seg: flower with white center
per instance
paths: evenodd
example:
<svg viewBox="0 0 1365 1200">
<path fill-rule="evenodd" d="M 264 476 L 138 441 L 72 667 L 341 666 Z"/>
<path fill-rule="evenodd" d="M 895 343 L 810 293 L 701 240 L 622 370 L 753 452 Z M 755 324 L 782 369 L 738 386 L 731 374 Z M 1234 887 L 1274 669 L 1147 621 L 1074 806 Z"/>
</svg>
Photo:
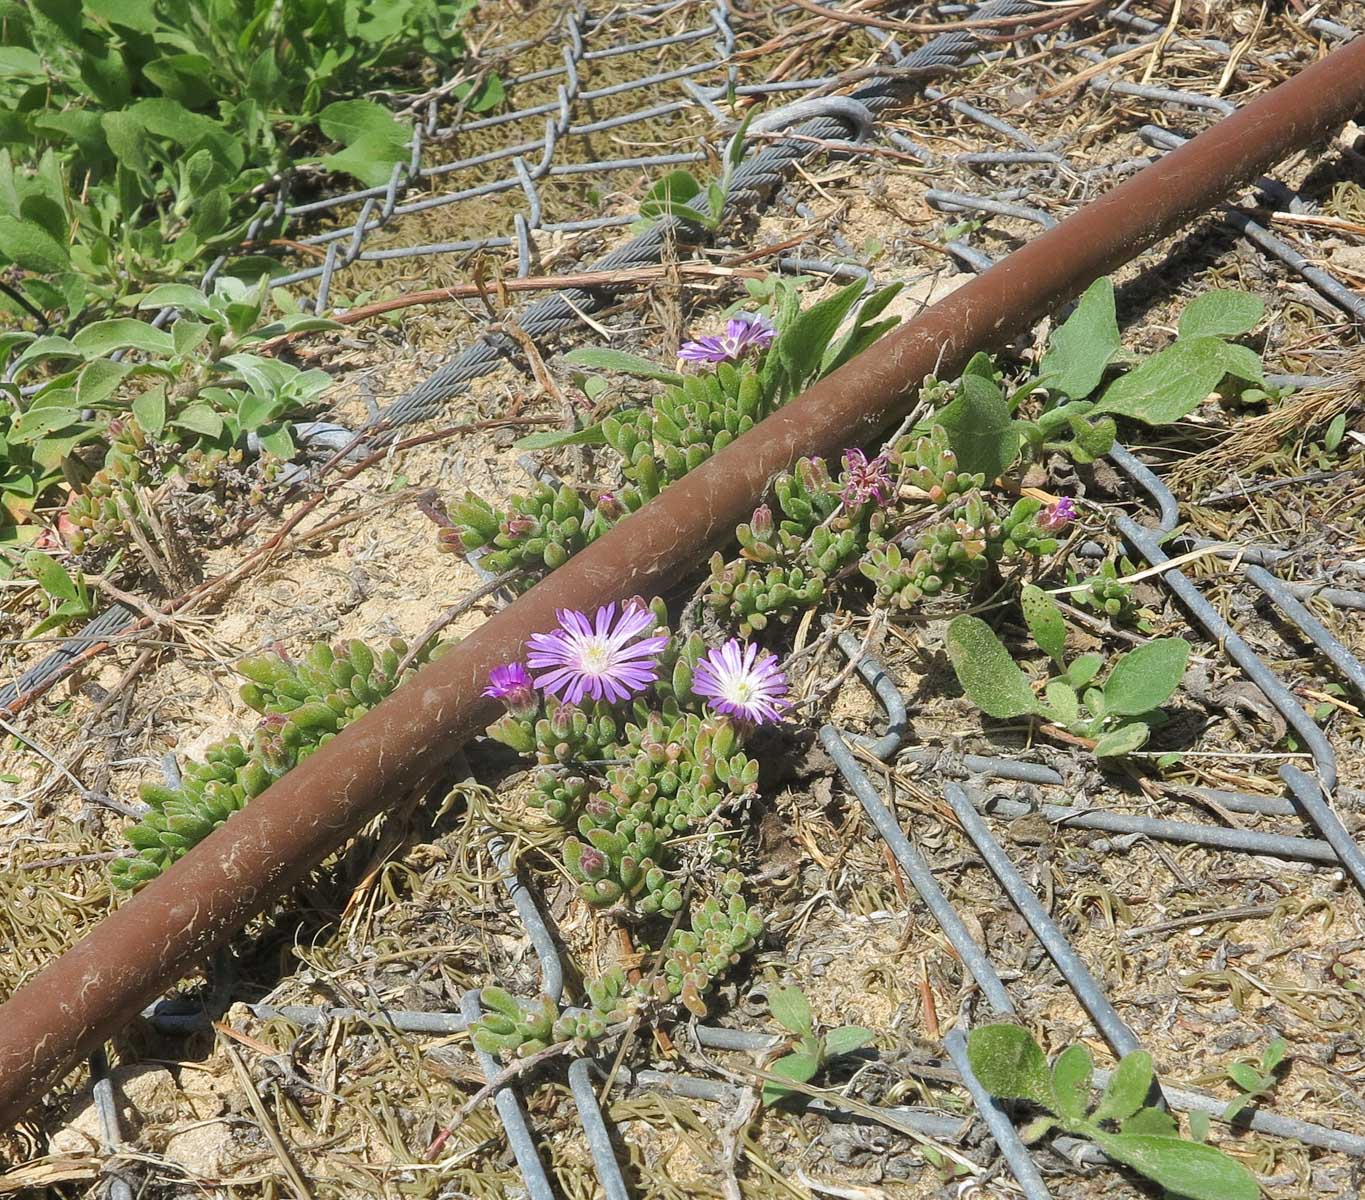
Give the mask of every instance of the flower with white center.
<svg viewBox="0 0 1365 1200">
<path fill-rule="evenodd" d="M 615 703 L 639 694 L 658 677 L 657 657 L 668 641 L 666 636 L 640 637 L 656 625 L 652 612 L 637 603 L 624 606 L 618 620 L 614 603 L 599 608 L 592 622 L 583 612 L 562 609 L 557 612 L 560 628 L 549 634 L 533 634 L 528 641 L 528 665 L 545 673 L 535 675 L 535 686 L 574 705 L 587 698 Z"/>
<path fill-rule="evenodd" d="M 678 352 L 679 361 L 716 364 L 742 359 L 751 349 L 758 350 L 766 349 L 776 337 L 776 330 L 770 321 L 760 314 L 739 313 L 728 321 L 725 334 L 717 336 L 706 336 L 683 343 Z"/>
<path fill-rule="evenodd" d="M 694 693 L 707 699 L 711 709 L 751 724 L 778 722 L 789 707 L 787 678 L 780 668 L 775 654 L 760 651 L 758 646 L 731 639 L 722 647 L 710 650 L 697 664 L 691 686 Z"/>
</svg>

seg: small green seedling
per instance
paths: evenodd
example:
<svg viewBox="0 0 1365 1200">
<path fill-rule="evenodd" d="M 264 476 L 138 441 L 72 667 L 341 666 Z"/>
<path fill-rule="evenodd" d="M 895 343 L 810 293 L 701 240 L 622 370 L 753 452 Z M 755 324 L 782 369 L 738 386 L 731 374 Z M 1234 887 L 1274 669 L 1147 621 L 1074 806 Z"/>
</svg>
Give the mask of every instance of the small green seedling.
<svg viewBox="0 0 1365 1200">
<path fill-rule="evenodd" d="M 1279 1082 L 1279 1069 L 1283 1063 L 1287 1049 L 1284 1037 L 1276 1037 L 1264 1050 L 1258 1063 L 1234 1062 L 1227 1067 L 1226 1072 L 1229 1078 L 1242 1092 L 1225 1107 L 1222 1118 L 1230 1123 L 1249 1105 L 1267 1096 Z"/>
<path fill-rule="evenodd" d="M 1181 638 L 1156 639 L 1115 659 L 1102 685 L 1094 683 L 1105 663 L 1099 654 L 1083 654 L 1069 663 L 1065 661 L 1066 622 L 1052 598 L 1030 584 L 1023 589 L 1021 600 L 1025 620 L 1037 644 L 1050 656 L 1060 673 L 1049 679 L 1040 698 L 1008 650 L 984 621 L 965 614 L 954 619 L 948 627 L 947 650 L 959 682 L 968 696 L 985 714 L 1000 719 L 1036 715 L 1078 736 L 1094 739 L 1096 757 L 1118 757 L 1144 746 L 1153 727 L 1164 719 L 1159 709 L 1175 692 L 1183 677 L 1191 646 Z"/>
<path fill-rule="evenodd" d="M 1045 1111 L 1022 1133 L 1026 1141 L 1035 1141 L 1054 1128 L 1092 1140 L 1108 1157 L 1141 1173 L 1174 1195 L 1192 1200 L 1258 1200 L 1259 1186 L 1249 1170 L 1217 1148 L 1179 1137 L 1177 1124 L 1169 1113 L 1146 1104 L 1154 1080 L 1151 1055 L 1143 1049 L 1131 1052 L 1120 1060 L 1097 1104 L 1091 1107 L 1093 1062 L 1087 1047 L 1073 1044 L 1061 1053 L 1050 1068 L 1041 1048 L 1028 1031 L 1007 1023 L 974 1029 L 967 1044 L 971 1069 L 985 1088 L 997 1097 L 1030 1101 Z"/>
<path fill-rule="evenodd" d="M 55 560 L 41 551 L 31 550 L 24 557 L 24 564 L 27 571 L 49 597 L 51 602 L 49 614 L 24 635 L 28 638 L 36 637 L 50 630 L 93 615 L 94 609 L 84 576 L 78 571 L 74 578 Z"/>
<path fill-rule="evenodd" d="M 801 1083 L 808 1082 L 833 1059 L 861 1048 L 871 1042 L 874 1036 L 870 1030 L 857 1026 L 841 1026 L 819 1036 L 815 1033 L 812 1013 L 804 992 L 795 987 L 778 987 L 769 996 L 770 1011 L 775 1020 L 796 1037 L 796 1049 L 771 1064 L 768 1069 L 773 1074 Z M 764 1083 L 762 1098 L 764 1104 L 772 1104 L 791 1094 L 792 1089 L 774 1081 Z"/>
</svg>

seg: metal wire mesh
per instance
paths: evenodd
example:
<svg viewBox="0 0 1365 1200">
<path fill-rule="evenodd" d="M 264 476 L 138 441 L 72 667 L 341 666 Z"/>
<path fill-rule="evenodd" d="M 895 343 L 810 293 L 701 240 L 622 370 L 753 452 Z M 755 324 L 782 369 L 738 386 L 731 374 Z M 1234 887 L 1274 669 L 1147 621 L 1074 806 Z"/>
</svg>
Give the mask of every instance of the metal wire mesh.
<svg viewBox="0 0 1365 1200">
<path fill-rule="evenodd" d="M 546 222 L 540 188 L 545 180 L 583 172 L 602 175 L 704 160 L 703 152 L 563 163 L 556 159 L 567 138 L 710 108 L 726 95 L 808 90 L 825 79 L 746 86 L 730 62 L 742 13 L 718 2 L 699 26 L 615 47 L 606 18 L 579 4 L 551 34 L 563 62 L 508 80 L 512 94 L 535 83 L 554 87 L 554 99 L 446 128 L 434 97 L 417 125 L 410 161 L 397 167 L 388 185 L 265 212 L 260 219 L 316 217 L 350 205 L 357 209 L 349 223 L 301 240 L 326 252 L 323 263 L 295 272 L 280 282 L 316 283 L 315 308 L 326 312 L 338 282 L 358 262 L 516 247 L 519 274 L 530 272 L 538 233 L 574 233 L 628 224 L 629 215 Z M 1137 1040 L 1065 936 L 1033 894 L 981 815 L 1014 813 L 988 786 L 989 779 L 1023 780 L 1045 788 L 1065 785 L 1063 774 L 1036 762 L 980 756 L 952 756 L 905 747 L 906 699 L 881 665 L 863 656 L 857 666 L 888 712 L 888 733 L 861 741 L 828 724 L 819 738 L 916 891 L 942 928 L 994 1013 L 1012 1013 L 1015 1004 L 986 950 L 977 944 L 881 794 L 858 764 L 850 743 L 881 759 L 918 767 L 942 782 L 946 797 L 971 840 L 1117 1054 L 1136 1048 Z M 1317 779 L 1286 766 L 1284 799 L 1217 794 L 1233 809 L 1304 818 L 1322 837 L 1263 833 L 1105 813 L 1083 806 L 1044 806 L 1048 818 L 1091 828 L 1340 866 L 1365 891 L 1365 858 L 1331 805 L 1338 767 L 1332 746 L 1287 688 L 1178 570 L 1167 570 L 1159 582 L 1260 689 L 1310 747 Z M 523 198 L 525 210 L 512 212 L 510 229 L 463 241 L 367 249 L 373 236 L 409 216 L 480 197 L 507 194 Z M 840 140 L 850 133 L 848 120 L 796 110 L 796 137 L 768 144 L 740 167 L 729 201 L 738 209 L 768 198 L 792 162 L 811 151 L 809 139 Z M 510 346 L 498 337 L 482 338 L 381 414 L 385 428 L 432 415 L 460 388 L 501 361 Z M 1322 664 L 1365 695 L 1365 669 L 1276 575 L 1255 564 L 1238 568 L 1323 655 Z M 1023 148 L 961 156 L 966 165 L 1045 172 L 1055 182 L 1080 167 L 991 114 L 939 94 L 955 111 Z M 994 1101 L 972 1080 L 960 1029 L 946 1038 L 946 1049 L 1026 1196 L 1049 1195 L 1041 1172 Z M 1179 521 L 1179 505 L 1169 490 L 1130 453 L 1116 446 L 1112 459 L 1150 498 L 1158 515 L 1155 528 L 1120 516 L 1115 527 L 1134 549 L 1155 566 L 1166 559 L 1161 540 Z M 569 1067 L 571 1090 L 606 1196 L 628 1195 L 586 1058 Z M 1240 235 L 1357 319 L 1365 313 L 1351 290 L 1235 210 L 1227 215 Z M 545 990 L 557 998 L 563 987 L 563 968 L 534 897 L 502 859 L 499 864 L 510 898 L 541 962 Z M 553 1195 L 524 1111 L 512 1089 L 505 1088 L 496 1101 L 531 1196 Z M 543 118 L 540 136 L 450 162 L 428 162 L 431 147 L 456 133 L 499 128 Z M 536 337 L 568 328 L 603 302 L 599 292 L 574 291 L 538 300 L 521 314 L 520 324 Z M 666 48 L 695 49 L 697 62 L 601 87 L 591 88 L 591 65 Z M 1365 1138 L 1252 1109 L 1250 1128 L 1365 1157 Z M 937 189 L 927 199 L 947 212 L 978 211 L 1049 224 L 1054 218 L 997 188 L 990 197 Z M 1227 102 L 1196 93 L 1126 84 L 1100 73 L 1088 86 L 1207 114 L 1227 111 Z M 479 1014 L 476 992 L 467 994 L 460 1014 L 385 1013 L 398 1029 L 442 1033 L 464 1028 Z M 961 57 L 971 42 L 954 34 L 911 55 L 881 35 L 877 45 L 900 67 Z M 674 83 L 687 97 L 649 104 L 598 121 L 582 120 L 583 105 L 633 93 L 653 102 L 655 89 Z M 668 230 L 657 225 L 597 262 L 605 269 L 655 261 Z M 511 169 L 499 178 L 407 202 L 410 189 L 434 181 L 455 185 L 461 176 L 503 162 Z M 715 1100 L 717 1084 L 637 1071 L 636 1083 L 680 1088 Z M 355 1015 L 353 1010 L 258 1007 L 260 1014 L 312 1020 Z M 1160 36 L 1162 30 L 1133 16 L 1112 15 L 1136 36 L 1114 48 L 1120 52 Z M 890 87 L 876 81 L 854 94 L 872 119 L 890 103 Z M 719 1049 L 757 1048 L 753 1035 L 716 1029 L 701 1034 Z M 1176 1108 L 1217 1112 L 1213 1098 L 1167 1088 L 1165 1097 Z M 971 270 L 991 263 L 981 248 L 951 240 L 947 245 Z M 82 636 L 108 636 L 120 627 L 115 609 Z M 1328 38 L 1351 35 L 1331 22 L 1315 20 L 1312 27 Z M 922 148 L 893 132 L 887 140 L 928 160 Z M 841 267 L 804 258 L 789 262 L 797 270 Z M 1177 142 L 1165 131 L 1147 136 L 1160 148 Z M 1029 8 L 1008 3 L 981 10 L 997 13 Z M 855 640 L 844 638 L 845 654 L 863 655 Z M 1271 187 L 1266 196 L 1287 204 L 1292 197 Z M 658 4 L 641 12 L 662 15 L 674 6 Z M 497 1065 L 485 1056 L 484 1071 L 491 1079 Z M 1271 565 L 1280 548 L 1265 547 Z"/>
</svg>

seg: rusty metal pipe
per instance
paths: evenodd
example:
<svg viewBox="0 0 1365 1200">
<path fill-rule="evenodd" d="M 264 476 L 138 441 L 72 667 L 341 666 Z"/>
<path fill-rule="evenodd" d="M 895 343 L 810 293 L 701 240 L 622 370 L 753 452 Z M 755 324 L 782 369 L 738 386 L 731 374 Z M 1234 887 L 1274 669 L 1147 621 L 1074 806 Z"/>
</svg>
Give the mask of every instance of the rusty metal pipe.
<svg viewBox="0 0 1365 1200">
<path fill-rule="evenodd" d="M 1326 57 L 1077 212 L 954 293 L 764 421 L 536 586 L 285 777 L 120 908 L 0 1007 L 0 1128 L 19 1118 L 50 1085 L 326 857 L 350 834 L 446 759 L 495 714 L 480 693 L 491 666 L 519 657 L 528 634 L 552 628 L 558 607 L 582 608 L 662 589 L 698 563 L 704 553 L 730 539 L 778 473 L 803 455 L 838 456 L 844 448 L 867 442 L 905 412 L 914 389 L 929 372 L 952 376 L 974 352 L 1026 331 L 1037 319 L 1285 156 L 1309 144 L 1365 108 L 1365 37 Z"/>
</svg>

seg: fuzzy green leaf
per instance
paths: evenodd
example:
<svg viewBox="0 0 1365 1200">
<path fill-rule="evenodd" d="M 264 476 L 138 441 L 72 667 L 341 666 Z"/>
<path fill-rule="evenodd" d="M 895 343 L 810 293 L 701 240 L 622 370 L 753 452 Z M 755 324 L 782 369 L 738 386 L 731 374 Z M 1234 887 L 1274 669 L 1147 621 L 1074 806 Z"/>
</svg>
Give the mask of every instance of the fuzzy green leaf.
<svg viewBox="0 0 1365 1200">
<path fill-rule="evenodd" d="M 832 1058 L 855 1051 L 871 1043 L 875 1036 L 871 1030 L 856 1026 L 842 1026 L 832 1030 L 825 1036 L 824 1043 L 826 1055 Z"/>
<path fill-rule="evenodd" d="M 1227 1073 L 1230 1079 L 1245 1092 L 1257 1092 L 1262 1088 L 1263 1084 L 1262 1076 L 1256 1069 L 1245 1063 L 1232 1063 L 1227 1068 Z"/>
<path fill-rule="evenodd" d="M 1079 721 L 1079 700 L 1075 689 L 1061 679 L 1053 679 L 1048 682 L 1045 689 L 1045 698 L 1055 721 L 1064 727 L 1069 728 Z"/>
<path fill-rule="evenodd" d="M 24 555 L 24 565 L 26 570 L 49 595 L 59 600 L 76 601 L 79 597 L 77 585 L 61 565 L 48 555 L 40 551 L 33 550 Z"/>
<path fill-rule="evenodd" d="M 1008 651 L 985 622 L 976 617 L 962 615 L 950 622 L 945 646 L 958 679 L 968 697 L 987 715 L 1002 719 L 1041 712 L 1041 708 L 1026 677 L 1013 660 Z"/>
<path fill-rule="evenodd" d="M 1173 695 L 1183 677 L 1190 652 L 1190 644 L 1181 638 L 1166 638 L 1152 641 L 1121 657 L 1108 676 L 1103 687 L 1106 712 L 1111 715 L 1134 716 L 1156 709 Z"/>
<path fill-rule="evenodd" d="M 72 342 L 83 355 L 89 358 L 101 357 L 121 349 L 133 349 L 152 354 L 168 356 L 174 352 L 174 341 L 170 333 L 134 318 L 114 318 L 93 323 L 79 330 L 72 338 Z"/>
<path fill-rule="evenodd" d="M 968 1057 L 973 1072 L 984 1087 L 996 1097 L 1027 1099 L 1050 1111 L 1054 1111 L 1055 1101 L 1048 1064 L 1040 1046 L 1026 1030 L 1011 1024 L 996 1024 L 973 1029 L 968 1040 Z"/>
<path fill-rule="evenodd" d="M 1265 303 L 1253 294 L 1235 290 L 1215 289 L 1202 293 L 1186 306 L 1179 320 L 1178 335 L 1181 340 L 1204 337 L 1228 338 L 1250 332 L 1264 315 Z"/>
<path fill-rule="evenodd" d="M 1258 1200 L 1260 1190 L 1255 1178 L 1247 1168 L 1214 1147 L 1176 1137 L 1144 1134 L 1111 1134 L 1098 1131 L 1092 1136 L 1107 1156 L 1133 1168 L 1175 1195 L 1193 1200 Z"/>
<path fill-rule="evenodd" d="M 1142 1107 L 1151 1089 L 1153 1070 L 1151 1054 L 1144 1050 L 1135 1050 L 1121 1059 L 1113 1073 L 1099 1103 L 1091 1118 L 1095 1122 L 1107 1120 L 1123 1120 L 1133 1115 Z"/>
<path fill-rule="evenodd" d="M 1120 757 L 1136 750 L 1146 743 L 1150 735 L 1150 729 L 1143 721 L 1135 720 L 1102 734 L 1098 739 L 1093 751 L 1097 758 Z"/>
<path fill-rule="evenodd" d="M 955 399 L 933 417 L 933 421 L 947 431 L 950 446 L 957 458 L 959 471 L 966 473 L 984 473 L 988 482 L 1003 474 L 1016 460 L 1022 441 L 1022 435 L 1016 427 L 1007 404 L 996 383 L 977 374 L 965 374 L 960 381 L 959 392 Z"/>
<path fill-rule="evenodd" d="M 1099 384 L 1105 369 L 1121 347 L 1115 311 L 1113 282 L 1103 276 L 1090 285 L 1081 297 L 1074 312 L 1054 333 L 1040 365 L 1040 375 L 1048 387 L 1074 399 L 1080 399 L 1090 394 Z"/>
<path fill-rule="evenodd" d="M 1066 675 L 1069 682 L 1073 687 L 1079 689 L 1083 688 L 1094 679 L 1103 664 L 1103 660 L 1100 655 L 1091 653 L 1079 656 L 1067 668 Z"/>
<path fill-rule="evenodd" d="M 777 1060 L 768 1067 L 770 1073 L 801 1083 L 809 1082 L 819 1069 L 819 1059 L 813 1055 L 802 1053 L 794 1053 Z M 792 1090 L 777 1082 L 765 1081 L 762 1094 L 763 1104 L 772 1104 L 791 1094 Z"/>
<path fill-rule="evenodd" d="M 807 998 L 800 988 L 792 987 L 777 987 L 768 996 L 771 1015 L 785 1028 L 798 1035 L 809 1033 L 813 1026 L 813 1019 Z"/>
<path fill-rule="evenodd" d="M 1065 653 L 1066 625 L 1060 610 L 1050 595 L 1034 585 L 1028 584 L 1023 587 L 1021 594 L 1021 606 L 1025 621 L 1035 641 L 1058 665 L 1062 667 Z"/>
<path fill-rule="evenodd" d="M 1180 341 L 1150 357 L 1109 386 L 1095 408 L 1094 415 L 1107 413 L 1129 417 L 1151 425 L 1175 423 L 1193 412 L 1216 387 L 1227 370 L 1226 344 L 1219 338 L 1201 337 Z"/>
<path fill-rule="evenodd" d="M 684 377 L 676 371 L 661 366 L 644 357 L 605 347 L 583 347 L 566 353 L 563 360 L 568 364 L 588 367 L 592 369 L 613 371 L 639 378 L 655 380 L 680 386 Z"/>
<path fill-rule="evenodd" d="M 1055 1111 L 1061 1116 L 1069 1120 L 1079 1120 L 1083 1118 L 1088 1107 L 1089 1093 L 1093 1071 L 1093 1061 L 1089 1051 L 1084 1045 L 1076 1044 L 1069 1047 L 1058 1056 L 1052 1068 L 1051 1082 Z"/>
<path fill-rule="evenodd" d="M 41 274 L 53 274 L 66 269 L 70 263 L 67 248 L 44 230 L 32 222 L 6 215 L 0 217 L 0 254 L 18 267 Z"/>
<path fill-rule="evenodd" d="M 583 429 L 570 431 L 543 431 L 526 436 L 514 443 L 514 449 L 523 450 L 547 449 L 571 445 L 606 445 L 606 439 L 601 423 Z"/>
<path fill-rule="evenodd" d="M 1120 1132 L 1126 1134 L 1153 1134 L 1161 1136 L 1178 1136 L 1179 1130 L 1177 1122 L 1169 1112 L 1155 1107 L 1144 1107 L 1120 1123 Z"/>
</svg>

